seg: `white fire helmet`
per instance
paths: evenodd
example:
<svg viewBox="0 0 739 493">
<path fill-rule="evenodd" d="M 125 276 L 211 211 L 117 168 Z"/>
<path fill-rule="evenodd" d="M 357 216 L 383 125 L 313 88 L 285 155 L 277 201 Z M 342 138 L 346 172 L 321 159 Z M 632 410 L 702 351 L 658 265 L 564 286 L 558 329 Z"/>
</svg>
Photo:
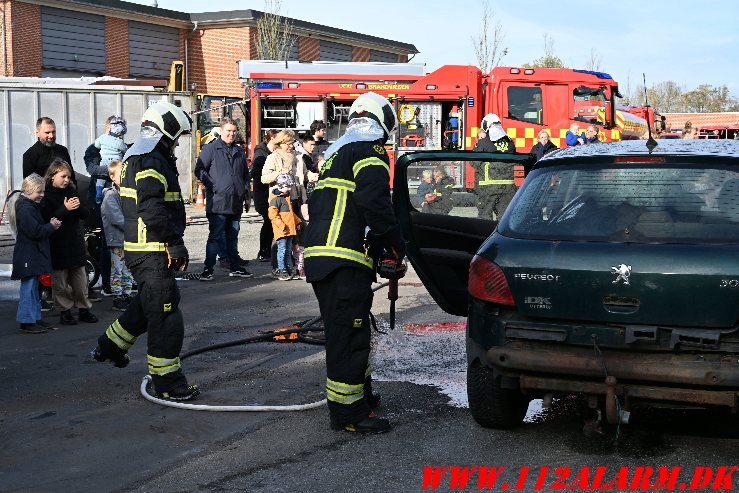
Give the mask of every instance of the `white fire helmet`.
<svg viewBox="0 0 739 493">
<path fill-rule="evenodd" d="M 190 133 L 192 120 L 181 108 L 171 103 L 164 101 L 157 101 L 146 110 L 142 117 L 142 127 L 153 127 L 157 129 L 166 137 L 172 141 L 176 140 L 180 135 Z"/>
<path fill-rule="evenodd" d="M 349 121 L 355 118 L 368 117 L 378 122 L 381 126 L 387 138 L 395 129 L 397 125 L 397 115 L 391 103 L 385 98 L 373 92 L 369 92 L 359 96 L 354 102 L 350 108 Z"/>
<path fill-rule="evenodd" d="M 489 113 L 483 119 L 480 126 L 483 131 L 488 132 L 490 127 L 494 124 L 501 124 L 501 121 L 497 114 Z"/>
</svg>

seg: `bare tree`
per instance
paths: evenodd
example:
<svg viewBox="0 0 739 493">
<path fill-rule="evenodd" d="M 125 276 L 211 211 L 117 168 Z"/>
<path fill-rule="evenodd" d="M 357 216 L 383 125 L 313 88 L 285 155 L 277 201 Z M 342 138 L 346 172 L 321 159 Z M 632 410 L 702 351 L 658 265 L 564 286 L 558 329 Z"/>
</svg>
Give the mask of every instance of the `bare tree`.
<svg viewBox="0 0 739 493">
<path fill-rule="evenodd" d="M 282 4 L 282 0 L 264 0 L 265 7 L 265 11 L 260 17 L 257 22 L 256 47 L 258 58 L 264 60 L 287 60 L 292 45 L 295 41 L 295 37 L 292 34 L 292 25 L 289 20 L 281 15 Z"/>
<path fill-rule="evenodd" d="M 531 68 L 566 68 L 563 62 L 559 57 L 554 54 L 554 41 L 552 37 L 549 33 L 544 33 L 544 56 L 536 59 L 530 63 L 524 64 L 524 67 Z"/>
<path fill-rule="evenodd" d="M 505 37 L 501 22 L 495 19 L 494 13 L 490 8 L 488 0 L 482 0 L 482 22 L 479 36 L 472 36 L 471 38 L 475 52 L 479 67 L 483 73 L 487 73 L 499 64 L 501 60 L 508 52 L 508 48 L 503 46 L 503 42 Z"/>
<path fill-rule="evenodd" d="M 693 90 L 682 94 L 680 98 L 683 106 L 683 111 L 690 112 L 715 112 L 736 111 L 739 107 L 739 103 L 736 98 L 732 97 L 726 85 L 714 87 L 708 84 L 701 84 Z"/>
<path fill-rule="evenodd" d="M 586 69 L 593 71 L 600 71 L 601 63 L 601 57 L 597 53 L 596 48 L 591 48 L 590 56 L 586 63 Z"/>
<path fill-rule="evenodd" d="M 660 112 L 665 113 L 676 112 L 679 108 L 682 94 L 682 90 L 678 84 L 673 81 L 663 81 L 653 86 L 656 101 L 654 105 Z"/>
</svg>

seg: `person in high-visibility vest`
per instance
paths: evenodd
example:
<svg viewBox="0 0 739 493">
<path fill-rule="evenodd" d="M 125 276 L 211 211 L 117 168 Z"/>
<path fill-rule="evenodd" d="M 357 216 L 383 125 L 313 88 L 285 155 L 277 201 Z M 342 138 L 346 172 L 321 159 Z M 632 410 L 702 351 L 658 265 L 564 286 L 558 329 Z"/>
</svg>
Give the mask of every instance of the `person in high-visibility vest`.
<svg viewBox="0 0 739 493">
<path fill-rule="evenodd" d="M 514 182 L 512 165 L 503 165 L 488 161 L 475 161 L 475 190 L 477 198 L 478 217 L 488 219 L 499 220 L 502 214 L 515 193 L 516 189 Z M 504 153 L 516 153 L 515 145 L 503 128 L 500 118 L 496 114 L 489 113 L 483 119 L 480 127 L 486 134 L 485 138 L 480 139 L 473 150 L 477 152 Z"/>
<path fill-rule="evenodd" d="M 404 274 L 402 260 L 405 255 L 405 246 L 393 210 L 390 197 L 389 159 L 384 146 L 396 126 L 397 116 L 388 100 L 374 93 L 367 93 L 358 97 L 351 106 L 346 133 L 328 148 L 318 181 L 309 200 L 310 220 L 305 235 L 305 273 L 316 294 L 325 328 L 327 378 L 326 387 L 331 429 L 363 433 L 381 433 L 390 430 L 390 421 L 376 416 L 373 410 L 379 404 L 379 396 L 372 393 L 370 368 L 368 362 L 370 350 L 370 326 L 369 315 L 373 297 L 371 285 L 375 277 L 376 263 L 379 257 L 397 266 L 396 279 Z"/>
</svg>

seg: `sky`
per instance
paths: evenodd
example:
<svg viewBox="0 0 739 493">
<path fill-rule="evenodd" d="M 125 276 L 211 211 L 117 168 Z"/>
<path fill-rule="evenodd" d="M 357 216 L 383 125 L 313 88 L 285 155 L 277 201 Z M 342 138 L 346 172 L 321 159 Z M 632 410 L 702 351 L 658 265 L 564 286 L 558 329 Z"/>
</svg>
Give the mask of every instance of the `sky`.
<svg viewBox="0 0 739 493">
<path fill-rule="evenodd" d="M 676 82 L 685 92 L 705 83 L 714 86 L 727 86 L 734 97 L 739 98 L 739 3 L 735 0 L 715 0 L 709 3 L 681 0 L 660 1 L 576 2 L 513 0 L 489 0 L 490 10 L 501 23 L 505 38 L 503 44 L 509 50 L 500 65 L 520 66 L 544 55 L 544 34 L 552 36 L 554 53 L 570 68 L 586 68 L 593 49 L 600 62 L 600 70 L 612 75 L 624 92 L 635 89 L 642 82 L 642 73 L 646 74 L 647 86 L 669 80 Z M 480 35 L 482 7 L 481 0 L 450 1 L 446 0 L 374 0 L 368 1 L 282 0 L 282 14 L 289 17 L 415 45 L 419 52 L 410 63 L 424 63 L 429 72 L 445 64 L 477 64 L 471 37 Z M 158 7 L 185 12 L 198 12 L 252 9 L 265 11 L 264 0 L 221 0 L 212 4 L 194 0 L 158 0 Z M 153 0 L 134 0 L 133 3 L 152 5 Z"/>
</svg>

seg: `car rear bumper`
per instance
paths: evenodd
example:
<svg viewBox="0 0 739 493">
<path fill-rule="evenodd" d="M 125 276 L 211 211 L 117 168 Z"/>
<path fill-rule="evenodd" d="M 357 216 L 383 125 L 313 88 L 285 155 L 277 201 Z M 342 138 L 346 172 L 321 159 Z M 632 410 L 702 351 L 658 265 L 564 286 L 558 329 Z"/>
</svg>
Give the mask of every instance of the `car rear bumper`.
<svg viewBox="0 0 739 493">
<path fill-rule="evenodd" d="M 517 377 L 522 389 L 556 392 L 574 392 L 590 394 L 607 394 L 610 386 L 617 395 L 638 399 L 707 405 L 723 405 L 736 410 L 739 399 L 739 355 L 652 353 L 616 351 L 603 349 L 598 353 L 594 349 L 543 343 L 519 342 L 490 348 L 484 353 L 488 364 L 509 377 Z M 606 376 L 612 377 L 607 385 Z"/>
</svg>

